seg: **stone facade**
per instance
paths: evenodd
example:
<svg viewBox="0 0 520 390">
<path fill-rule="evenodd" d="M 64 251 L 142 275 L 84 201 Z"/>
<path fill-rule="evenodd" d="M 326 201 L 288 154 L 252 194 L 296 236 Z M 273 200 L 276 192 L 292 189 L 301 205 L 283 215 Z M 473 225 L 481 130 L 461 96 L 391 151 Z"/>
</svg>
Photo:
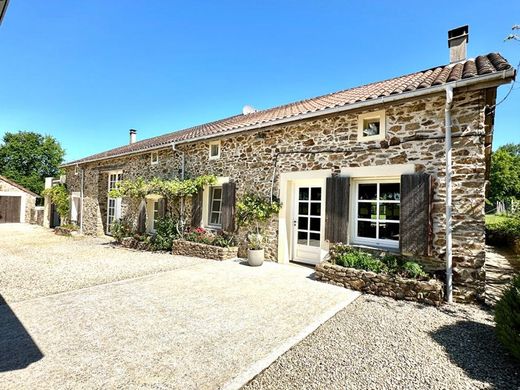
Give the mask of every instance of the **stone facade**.
<svg viewBox="0 0 520 390">
<path fill-rule="evenodd" d="M 173 241 L 172 252 L 173 255 L 178 255 L 196 257 L 217 260 L 229 260 L 237 258 L 238 251 L 238 247 L 221 247 L 178 239 Z"/>
<path fill-rule="evenodd" d="M 396 276 L 377 274 L 373 272 L 344 267 L 324 262 L 316 265 L 316 279 L 347 288 L 375 295 L 386 296 L 401 300 L 415 301 L 432 305 L 438 306 L 443 303 L 444 291 L 444 284 L 436 280 L 423 281 L 412 279 L 407 279 Z"/>
<path fill-rule="evenodd" d="M 220 159 L 210 160 L 208 154 L 208 141 L 180 144 L 175 147 L 185 155 L 185 177 L 210 174 L 235 180 L 238 198 L 249 192 L 280 196 L 280 174 L 287 172 L 321 170 L 330 170 L 331 174 L 338 173 L 345 167 L 380 167 L 383 175 L 387 165 L 414 164 L 416 172 L 425 172 L 434 176 L 433 219 L 433 245 L 432 256 L 417 259 L 430 271 L 443 270 L 445 251 L 445 210 L 444 93 L 416 99 L 375 106 L 367 110 L 354 110 L 332 116 L 322 117 L 221 137 Z M 452 110 L 453 128 L 453 227 L 454 296 L 456 300 L 472 301 L 483 294 L 485 274 L 484 214 L 486 171 L 486 138 L 491 131 L 485 119 L 486 90 L 456 91 Z M 109 170 L 122 169 L 124 178 L 179 177 L 180 154 L 169 148 L 159 151 L 159 165 L 150 165 L 150 152 L 84 164 L 85 175 L 84 228 L 86 234 L 101 234 L 106 228 L 106 191 Z M 386 138 L 381 141 L 358 142 L 358 115 L 365 111 L 386 110 Z M 267 230 L 268 244 L 265 255 L 268 260 L 276 260 L 278 251 L 278 223 L 275 219 Z M 73 175 L 74 167 L 68 167 L 67 184 L 70 191 L 79 191 L 79 175 Z M 123 200 L 123 214 L 134 215 L 138 206 Z"/>
</svg>

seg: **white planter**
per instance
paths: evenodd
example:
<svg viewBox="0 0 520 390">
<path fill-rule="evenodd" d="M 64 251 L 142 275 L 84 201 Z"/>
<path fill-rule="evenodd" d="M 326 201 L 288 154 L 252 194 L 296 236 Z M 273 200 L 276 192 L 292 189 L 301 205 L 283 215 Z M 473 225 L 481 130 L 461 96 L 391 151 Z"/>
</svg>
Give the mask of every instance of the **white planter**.
<svg viewBox="0 0 520 390">
<path fill-rule="evenodd" d="M 248 249 L 248 264 L 251 266 L 260 266 L 263 264 L 264 258 L 264 249 L 256 250 L 254 250 Z"/>
</svg>

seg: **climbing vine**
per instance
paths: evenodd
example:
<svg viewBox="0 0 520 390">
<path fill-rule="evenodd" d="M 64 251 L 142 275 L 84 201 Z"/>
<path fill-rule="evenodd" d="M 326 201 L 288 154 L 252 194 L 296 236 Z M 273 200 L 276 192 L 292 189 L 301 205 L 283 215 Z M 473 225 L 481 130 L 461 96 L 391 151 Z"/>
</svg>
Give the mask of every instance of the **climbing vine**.
<svg viewBox="0 0 520 390">
<path fill-rule="evenodd" d="M 45 197 L 49 197 L 52 203 L 56 206 L 56 210 L 60 216 L 61 221 L 62 225 L 66 224 L 68 220 L 70 209 L 69 196 L 68 192 L 66 188 L 63 184 L 60 184 L 44 190 L 41 194 Z"/>
</svg>

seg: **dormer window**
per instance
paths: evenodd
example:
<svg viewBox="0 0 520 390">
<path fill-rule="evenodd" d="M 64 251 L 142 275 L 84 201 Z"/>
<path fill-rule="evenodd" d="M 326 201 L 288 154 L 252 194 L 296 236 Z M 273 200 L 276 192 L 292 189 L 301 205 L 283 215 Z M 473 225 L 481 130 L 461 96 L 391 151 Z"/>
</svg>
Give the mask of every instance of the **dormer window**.
<svg viewBox="0 0 520 390">
<path fill-rule="evenodd" d="M 153 152 L 151 152 L 150 158 L 152 166 L 158 164 L 159 160 L 159 155 L 157 151 Z"/>
<path fill-rule="evenodd" d="M 220 141 L 216 141 L 214 142 L 210 142 L 209 147 L 209 158 L 210 160 L 219 159 L 220 157 L 220 153 L 221 145 Z"/>
<path fill-rule="evenodd" d="M 374 141 L 381 140 L 385 139 L 386 128 L 385 119 L 385 114 L 384 110 L 380 110 L 359 115 L 358 118 L 358 141 Z"/>
</svg>

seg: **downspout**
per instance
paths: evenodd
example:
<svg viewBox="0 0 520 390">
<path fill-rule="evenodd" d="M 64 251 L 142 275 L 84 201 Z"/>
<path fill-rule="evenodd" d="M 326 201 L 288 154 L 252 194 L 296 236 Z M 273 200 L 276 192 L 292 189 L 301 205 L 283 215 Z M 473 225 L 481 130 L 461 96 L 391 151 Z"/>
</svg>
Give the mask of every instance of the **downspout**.
<svg viewBox="0 0 520 390">
<path fill-rule="evenodd" d="M 452 254 L 452 124 L 451 111 L 453 103 L 453 86 L 446 86 L 446 92 L 445 115 L 445 143 L 446 165 L 445 169 L 446 189 L 445 205 L 446 213 L 446 225 L 445 230 L 446 252 L 446 300 L 449 304 L 453 302 L 453 288 L 452 281 L 453 277 Z"/>
<path fill-rule="evenodd" d="M 80 184 L 80 234 L 83 234 L 83 217 L 84 189 L 84 168 L 81 169 Z"/>
<path fill-rule="evenodd" d="M 181 180 L 184 180 L 185 176 L 185 154 L 184 152 L 177 149 L 176 148 L 176 144 L 172 142 L 172 149 L 173 153 L 176 153 L 180 154 L 181 160 L 181 165 L 180 176 Z M 181 232 L 184 231 L 184 223 L 183 218 L 185 210 L 185 202 L 184 197 L 181 197 L 180 201 L 181 229 L 180 227 Z"/>
</svg>

